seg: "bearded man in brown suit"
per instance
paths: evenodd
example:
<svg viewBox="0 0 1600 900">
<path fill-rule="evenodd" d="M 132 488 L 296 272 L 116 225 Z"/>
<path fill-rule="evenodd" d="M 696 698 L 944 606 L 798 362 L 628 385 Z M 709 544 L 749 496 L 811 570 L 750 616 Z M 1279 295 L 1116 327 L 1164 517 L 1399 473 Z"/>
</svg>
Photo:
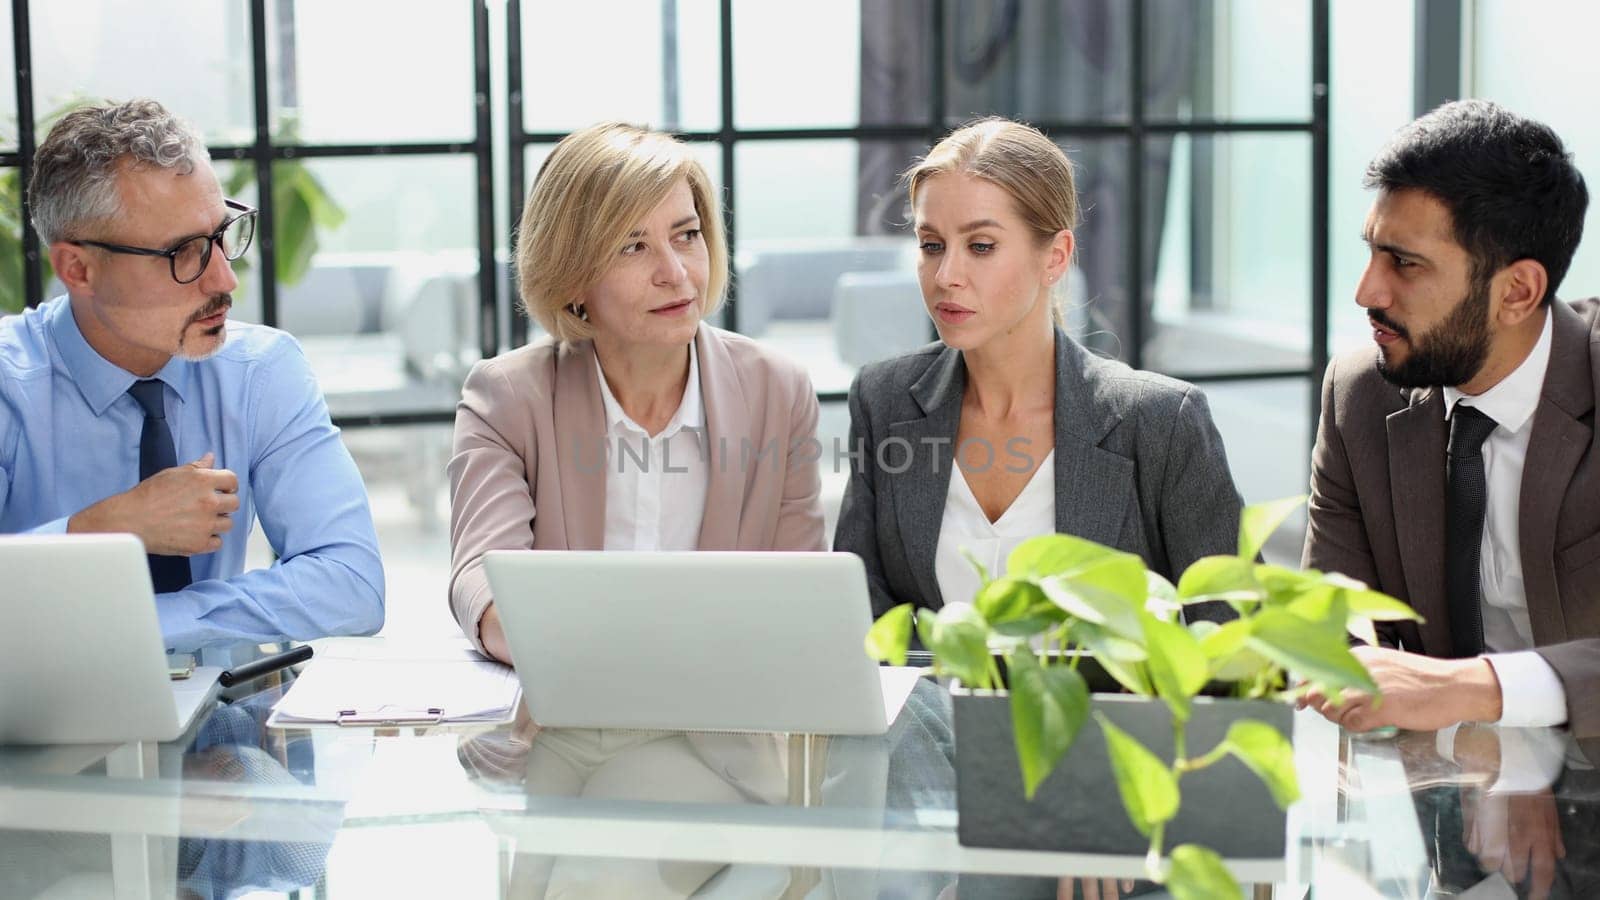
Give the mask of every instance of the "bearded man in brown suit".
<svg viewBox="0 0 1600 900">
<path fill-rule="evenodd" d="M 1563 302 L 1554 297 L 1579 242 L 1588 198 L 1583 179 L 1554 131 L 1482 100 L 1449 103 L 1401 130 L 1369 166 L 1365 183 L 1378 192 L 1363 233 L 1372 253 L 1355 295 L 1370 319 L 1377 348 L 1339 357 L 1327 367 L 1313 467 L 1305 566 L 1344 573 L 1409 602 L 1427 621 L 1381 628 L 1380 647 L 1358 649 L 1384 694 L 1381 703 L 1361 695 L 1337 705 L 1312 697 L 1325 714 L 1353 731 L 1388 725 L 1428 731 L 1461 722 L 1567 727 L 1579 740 L 1600 738 L 1600 540 L 1600 455 L 1593 423 L 1596 388 L 1600 383 L 1600 332 L 1595 301 Z"/>
<path fill-rule="evenodd" d="M 1555 132 L 1486 101 L 1449 103 L 1403 128 L 1367 167 L 1366 184 L 1378 192 L 1363 232 L 1371 254 L 1355 298 L 1368 314 L 1376 347 L 1337 358 L 1327 367 L 1314 460 L 1305 566 L 1344 573 L 1409 602 L 1426 621 L 1380 624 L 1378 646 L 1356 648 L 1381 691 L 1381 699 L 1355 692 L 1331 699 L 1312 692 L 1304 702 L 1351 731 L 1391 726 L 1423 732 L 1401 740 L 1408 757 L 1420 745 L 1459 764 L 1472 787 L 1418 790 L 1416 797 L 1437 882 L 1465 889 L 1495 869 L 1533 896 L 1592 897 L 1600 878 L 1593 833 L 1600 816 L 1600 776 L 1574 751 L 1564 757 L 1559 745 L 1573 738 L 1590 762 L 1600 760 L 1600 452 L 1594 425 L 1595 398 L 1600 389 L 1600 299 L 1565 303 L 1555 296 L 1580 241 L 1588 197 L 1584 181 Z M 1529 765 L 1531 746 L 1555 743 L 1554 768 Z"/>
</svg>

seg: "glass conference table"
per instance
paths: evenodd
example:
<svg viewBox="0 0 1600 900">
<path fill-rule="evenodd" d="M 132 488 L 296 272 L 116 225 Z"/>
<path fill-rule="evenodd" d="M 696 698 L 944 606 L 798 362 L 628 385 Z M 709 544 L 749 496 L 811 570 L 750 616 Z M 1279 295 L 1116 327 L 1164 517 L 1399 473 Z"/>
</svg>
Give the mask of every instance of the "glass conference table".
<svg viewBox="0 0 1600 900">
<path fill-rule="evenodd" d="M 254 891 L 313 897 L 555 897 L 1056 898 L 1064 876 L 1140 877 L 1142 858 L 965 848 L 958 844 L 949 699 L 938 683 L 922 680 L 886 736 L 846 738 L 540 730 L 525 718 L 503 726 L 279 729 L 263 725 L 281 685 L 215 708 L 178 741 L 157 745 L 0 748 L 0 897 L 234 897 Z M 1564 840 L 1564 857 L 1535 868 L 1554 896 L 1600 897 L 1600 781 L 1563 732 L 1466 728 L 1442 741 L 1434 733 L 1358 739 L 1302 712 L 1295 741 L 1304 799 L 1291 810 L 1285 860 L 1240 862 L 1233 869 L 1251 897 L 1333 897 L 1528 896 L 1505 877 L 1526 872 L 1511 858 Z M 1142 881 L 1130 893 L 1165 896 Z"/>
</svg>

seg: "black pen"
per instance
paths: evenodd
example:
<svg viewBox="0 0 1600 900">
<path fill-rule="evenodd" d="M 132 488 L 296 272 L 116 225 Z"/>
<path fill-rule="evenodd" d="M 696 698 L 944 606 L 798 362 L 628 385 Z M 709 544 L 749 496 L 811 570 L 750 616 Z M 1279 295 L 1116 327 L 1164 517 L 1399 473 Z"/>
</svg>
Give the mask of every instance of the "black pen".
<svg viewBox="0 0 1600 900">
<path fill-rule="evenodd" d="M 261 658 L 221 673 L 218 680 L 222 687 L 226 687 L 256 679 L 309 659 L 313 656 L 313 648 L 309 645 L 303 645 L 283 653 Z"/>
</svg>

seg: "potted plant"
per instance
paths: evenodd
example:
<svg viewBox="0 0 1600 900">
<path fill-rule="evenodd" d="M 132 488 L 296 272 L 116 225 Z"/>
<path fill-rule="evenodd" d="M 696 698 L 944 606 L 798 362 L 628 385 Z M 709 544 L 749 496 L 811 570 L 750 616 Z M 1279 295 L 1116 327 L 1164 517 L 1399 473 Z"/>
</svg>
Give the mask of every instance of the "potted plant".
<svg viewBox="0 0 1600 900">
<path fill-rule="evenodd" d="M 1045 535 L 1023 543 L 1008 557 L 1005 577 L 993 578 L 977 563 L 982 585 L 973 601 L 914 613 L 909 603 L 887 611 L 868 632 L 867 651 L 880 660 L 903 665 L 913 627 L 933 657 L 935 674 L 949 676 L 954 705 L 960 843 L 967 845 L 1107 853 L 1147 852 L 1147 874 L 1180 898 L 1239 897 L 1239 888 L 1221 858 L 1273 858 L 1284 854 L 1284 811 L 1299 795 L 1290 740 L 1293 696 L 1310 686 L 1336 697 L 1344 688 L 1377 689 L 1349 646 L 1348 634 L 1375 643 L 1373 621 L 1419 618 L 1407 605 L 1344 576 L 1258 563 L 1264 540 L 1305 498 L 1292 498 L 1245 508 L 1241 520 L 1237 555 L 1197 559 L 1174 585 L 1146 569 L 1140 557 L 1068 535 Z M 1239 614 L 1233 621 L 1182 623 L 1184 605 L 1224 601 Z M 1267 792 L 1240 779 L 1264 781 Z M 1120 801 L 1127 821 L 1112 811 Z"/>
</svg>

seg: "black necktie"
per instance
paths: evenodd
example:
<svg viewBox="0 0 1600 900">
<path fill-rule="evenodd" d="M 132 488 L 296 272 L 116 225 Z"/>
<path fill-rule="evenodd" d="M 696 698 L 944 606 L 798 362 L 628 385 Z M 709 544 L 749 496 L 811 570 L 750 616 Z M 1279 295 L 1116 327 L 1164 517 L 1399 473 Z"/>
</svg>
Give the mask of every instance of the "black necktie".
<svg viewBox="0 0 1600 900">
<path fill-rule="evenodd" d="M 140 405 L 146 414 L 140 438 L 139 477 L 142 481 L 163 470 L 177 465 L 173 439 L 165 418 L 162 381 L 154 379 L 138 380 L 127 391 Z M 188 557 L 148 554 L 147 558 L 155 593 L 162 593 L 180 590 L 193 583 Z"/>
<path fill-rule="evenodd" d="M 1471 657 L 1483 651 L 1481 608 L 1480 553 L 1487 498 L 1485 467 L 1480 448 L 1498 423 L 1477 409 L 1458 402 L 1451 416 L 1447 468 L 1448 490 L 1446 512 L 1446 588 L 1454 657 Z"/>
</svg>

